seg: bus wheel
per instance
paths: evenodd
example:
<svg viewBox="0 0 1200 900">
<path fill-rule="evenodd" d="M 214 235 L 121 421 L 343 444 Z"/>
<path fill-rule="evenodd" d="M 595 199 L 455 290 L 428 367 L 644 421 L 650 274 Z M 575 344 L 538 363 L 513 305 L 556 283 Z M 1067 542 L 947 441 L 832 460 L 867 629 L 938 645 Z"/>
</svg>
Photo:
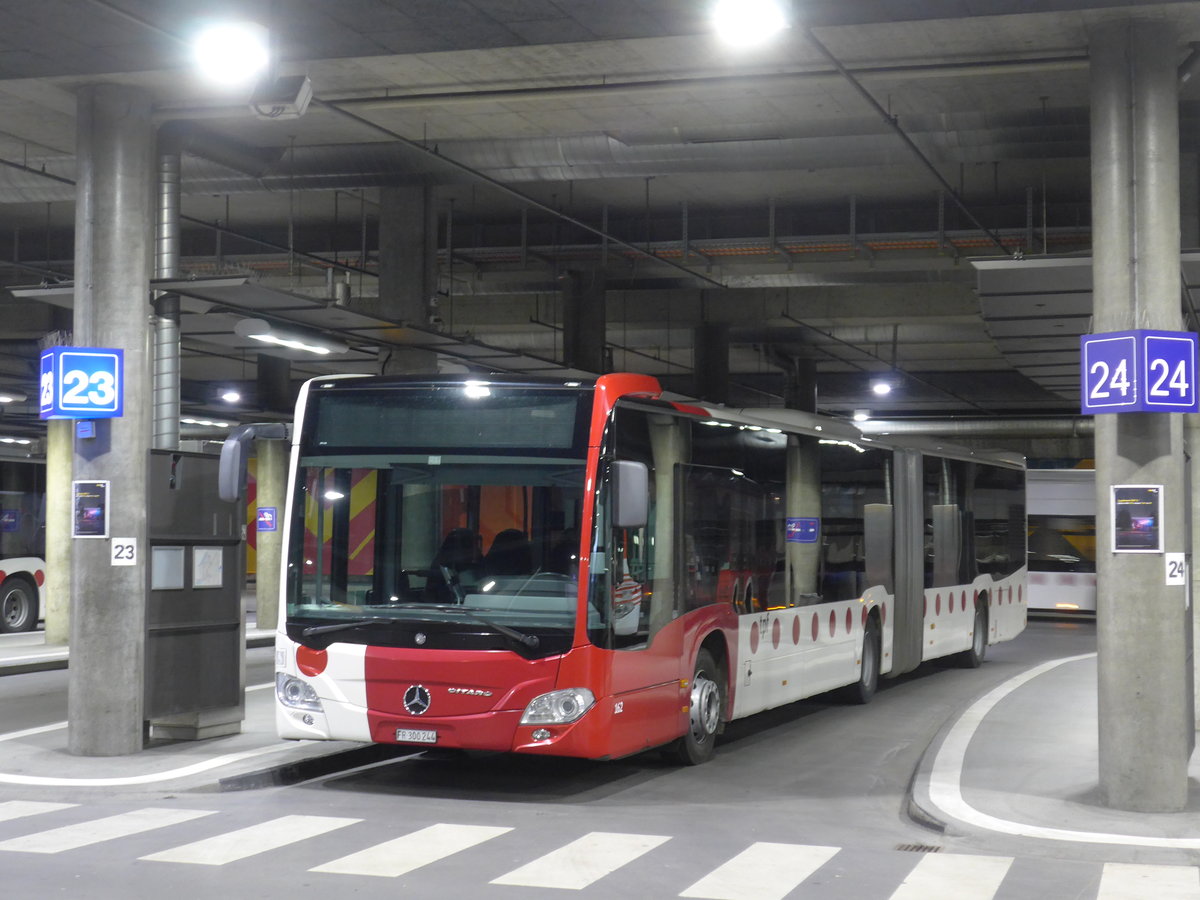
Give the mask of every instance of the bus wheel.
<svg viewBox="0 0 1200 900">
<path fill-rule="evenodd" d="M 878 620 L 874 617 L 869 617 L 864 632 L 859 679 L 842 690 L 842 697 L 847 703 L 866 704 L 872 699 L 877 689 L 880 670 L 881 642 Z"/>
<path fill-rule="evenodd" d="M 8 633 L 34 630 L 37 620 L 37 605 L 36 596 L 31 586 L 23 578 L 11 577 L 0 584 L 0 632 Z"/>
<path fill-rule="evenodd" d="M 721 674 L 710 652 L 702 648 L 697 656 L 690 694 L 688 731 L 675 743 L 678 759 L 686 765 L 696 765 L 706 762 L 714 756 L 716 736 L 719 730 L 723 706 L 723 692 Z"/>
<path fill-rule="evenodd" d="M 956 663 L 963 668 L 978 668 L 984 660 L 987 648 L 988 620 L 986 602 L 980 602 L 976 604 L 971 645 L 969 649 L 958 654 L 954 658 Z"/>
</svg>

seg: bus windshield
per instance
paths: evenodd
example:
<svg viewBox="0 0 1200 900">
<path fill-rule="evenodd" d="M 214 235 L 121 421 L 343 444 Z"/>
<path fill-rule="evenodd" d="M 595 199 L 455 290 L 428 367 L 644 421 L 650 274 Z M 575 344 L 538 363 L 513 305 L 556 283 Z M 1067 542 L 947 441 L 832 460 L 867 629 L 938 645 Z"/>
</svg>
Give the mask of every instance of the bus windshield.
<svg viewBox="0 0 1200 900">
<path fill-rule="evenodd" d="M 528 656 L 566 651 L 573 635 L 578 592 L 575 571 L 583 497 L 587 406 L 578 391 L 505 387 L 471 398 L 458 387 L 401 385 L 356 390 L 351 385 L 313 394 L 306 410 L 294 490 L 287 581 L 288 632 L 313 647 L 337 640 L 385 646 L 411 645 L 418 630 L 427 646 L 461 649 L 516 649 Z"/>
</svg>

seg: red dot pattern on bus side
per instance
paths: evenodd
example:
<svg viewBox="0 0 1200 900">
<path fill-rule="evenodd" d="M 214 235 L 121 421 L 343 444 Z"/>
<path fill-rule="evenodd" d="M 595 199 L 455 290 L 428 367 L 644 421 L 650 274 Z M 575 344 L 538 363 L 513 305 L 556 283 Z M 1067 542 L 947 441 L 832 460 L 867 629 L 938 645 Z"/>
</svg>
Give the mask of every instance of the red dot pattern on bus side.
<svg viewBox="0 0 1200 900">
<path fill-rule="evenodd" d="M 829 616 L 829 632 L 831 638 L 836 635 L 837 619 L 836 612 L 831 609 Z"/>
<path fill-rule="evenodd" d="M 961 594 L 961 605 L 960 609 L 965 612 L 967 605 L 967 600 L 965 590 Z"/>
<path fill-rule="evenodd" d="M 800 618 L 798 615 L 793 619 L 792 632 L 793 645 L 799 645 L 801 634 L 801 627 Z"/>
<path fill-rule="evenodd" d="M 754 622 L 751 627 L 750 636 L 750 648 L 752 654 L 757 652 L 760 640 L 758 623 Z"/>
<path fill-rule="evenodd" d="M 818 640 L 819 634 L 819 621 L 818 616 L 815 612 L 812 617 L 811 630 L 812 639 L 814 642 Z"/>
<path fill-rule="evenodd" d="M 865 630 L 868 620 L 868 609 L 864 606 L 861 613 L 862 625 Z"/>
<path fill-rule="evenodd" d="M 852 632 L 853 622 L 853 618 L 852 609 L 848 608 L 846 612 L 846 631 L 848 635 Z"/>
<path fill-rule="evenodd" d="M 1017 592 L 1017 600 L 1018 604 L 1023 603 L 1023 585 L 1018 585 Z"/>
<path fill-rule="evenodd" d="M 935 596 L 935 615 L 940 616 L 941 612 L 941 600 L 940 593 Z"/>
<path fill-rule="evenodd" d="M 775 649 L 778 649 L 781 641 L 781 623 L 779 619 L 775 619 L 772 625 L 772 644 Z"/>
<path fill-rule="evenodd" d="M 45 579 L 45 575 L 44 571 L 39 569 L 34 572 L 34 577 L 36 584 L 40 587 L 44 585 Z"/>
<path fill-rule="evenodd" d="M 886 604 L 880 604 L 880 611 L 881 625 L 886 625 L 887 611 Z"/>
</svg>

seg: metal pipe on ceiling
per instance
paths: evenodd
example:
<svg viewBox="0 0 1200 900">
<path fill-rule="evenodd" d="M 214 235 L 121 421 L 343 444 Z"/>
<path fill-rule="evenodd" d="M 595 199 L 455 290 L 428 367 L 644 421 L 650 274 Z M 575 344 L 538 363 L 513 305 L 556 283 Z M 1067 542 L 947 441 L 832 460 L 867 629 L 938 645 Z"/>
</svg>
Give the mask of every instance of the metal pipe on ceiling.
<svg viewBox="0 0 1200 900">
<path fill-rule="evenodd" d="M 976 419 L 871 419 L 856 425 L 865 434 L 920 435 L 935 435 L 953 437 L 1072 438 L 1094 436 L 1094 417 L 1046 418 L 1027 418 L 1006 419 L 998 418 Z"/>
</svg>

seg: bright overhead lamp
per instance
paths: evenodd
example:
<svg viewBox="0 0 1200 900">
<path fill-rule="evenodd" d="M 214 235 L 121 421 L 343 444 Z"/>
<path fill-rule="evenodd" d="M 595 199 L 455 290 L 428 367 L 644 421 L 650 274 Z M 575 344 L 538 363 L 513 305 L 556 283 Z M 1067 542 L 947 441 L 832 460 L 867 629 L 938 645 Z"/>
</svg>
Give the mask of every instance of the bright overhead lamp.
<svg viewBox="0 0 1200 900">
<path fill-rule="evenodd" d="M 339 354 L 344 353 L 349 349 L 347 345 L 319 335 L 283 326 L 276 325 L 264 319 L 240 319 L 235 327 L 235 331 L 239 336 L 290 349 L 304 351 L 320 355 Z"/>
<path fill-rule="evenodd" d="M 23 391 L 5 388 L 0 388 L 0 404 L 4 404 L 24 401 L 28 399 L 27 394 Z"/>
<path fill-rule="evenodd" d="M 208 25 L 197 32 L 192 41 L 192 56 L 197 69 L 207 80 L 226 88 L 253 87 L 267 71 L 270 65 L 269 32 L 263 25 L 251 22 L 222 22 Z"/>
<path fill-rule="evenodd" d="M 475 380 L 467 380 L 464 384 L 463 393 L 467 398 L 478 399 L 490 396 L 490 389 L 487 382 Z"/>
<path fill-rule="evenodd" d="M 231 389 L 227 389 L 220 394 L 220 397 L 224 402 L 232 404 L 237 403 L 241 400 L 241 395 L 238 391 Z"/>
<path fill-rule="evenodd" d="M 885 396 L 891 393 L 893 386 L 889 381 L 882 379 L 877 379 L 872 381 L 871 386 L 871 391 L 878 396 Z"/>
<path fill-rule="evenodd" d="M 234 424 L 227 421 L 190 417 L 181 417 L 180 424 L 205 427 L 225 428 L 230 427 Z"/>
<path fill-rule="evenodd" d="M 746 48 L 764 43 L 789 26 L 788 10 L 783 0 L 714 0 L 711 16 L 713 28 L 722 40 L 735 47 Z"/>
<path fill-rule="evenodd" d="M 5 437 L 0 437 L 0 444 L 7 444 L 28 445 L 32 443 L 31 439 L 26 438 L 3 436 Z"/>
<path fill-rule="evenodd" d="M 870 420 L 870 411 L 867 409 L 855 409 L 853 415 L 853 420 L 857 422 L 864 422 Z"/>
</svg>

